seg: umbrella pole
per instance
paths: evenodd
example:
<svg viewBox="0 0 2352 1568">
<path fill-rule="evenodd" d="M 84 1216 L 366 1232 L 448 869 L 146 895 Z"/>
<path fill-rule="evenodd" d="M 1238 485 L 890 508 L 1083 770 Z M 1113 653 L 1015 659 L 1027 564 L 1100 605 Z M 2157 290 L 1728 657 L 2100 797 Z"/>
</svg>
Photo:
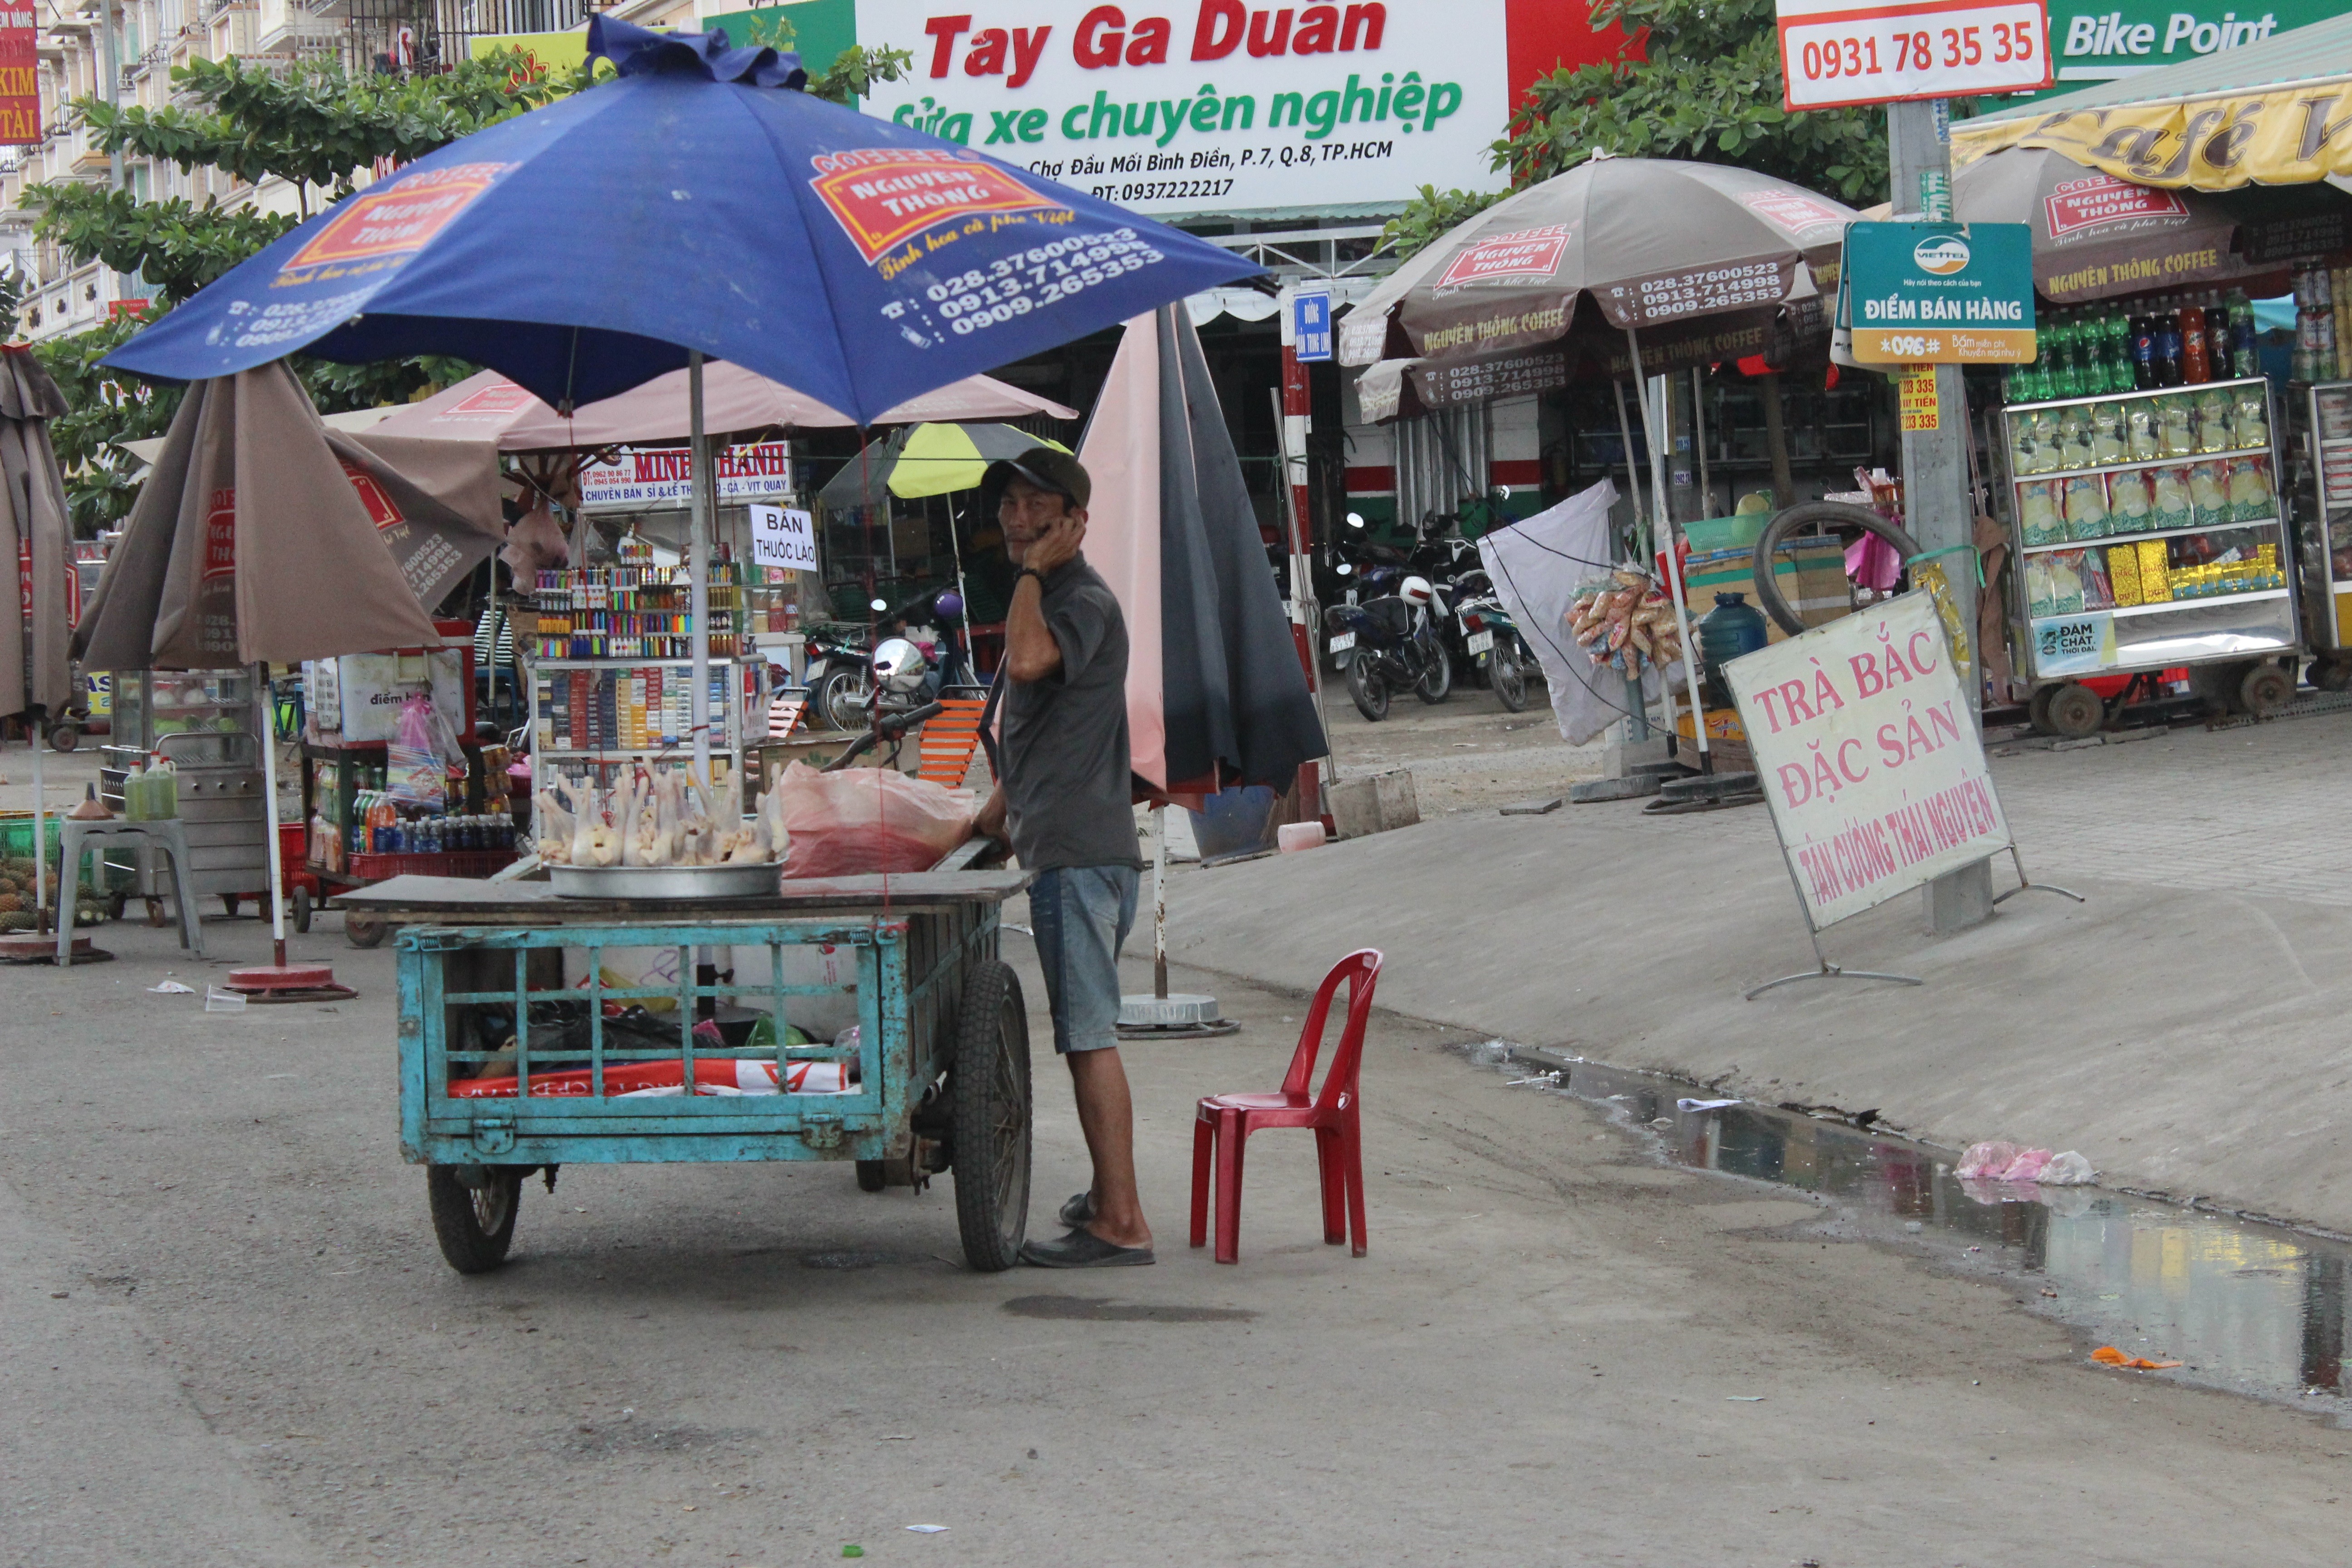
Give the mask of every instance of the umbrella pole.
<svg viewBox="0 0 2352 1568">
<path fill-rule="evenodd" d="M 1165 815 L 1167 807 L 1164 801 L 1153 804 L 1151 815 L 1152 820 L 1154 889 L 1154 952 L 1155 999 L 1164 1001 L 1169 996 L 1166 933 L 1166 889 L 1167 860 Z"/>
<path fill-rule="evenodd" d="M 273 964 L 282 971 L 287 965 L 282 872 L 275 742 L 276 703 L 269 685 L 268 663 L 257 663 L 255 668 L 257 696 L 262 717 L 258 736 L 263 754 L 268 898 L 272 915 Z"/>
<path fill-rule="evenodd" d="M 32 765 L 34 805 L 32 858 L 35 865 L 37 921 L 40 930 L 47 930 L 46 917 L 49 908 L 48 886 L 46 869 L 44 762 L 45 741 L 40 716 L 28 714 L 27 726 L 32 744 Z"/>
<path fill-rule="evenodd" d="M 967 682 L 978 684 L 973 662 L 969 605 L 957 529 L 956 510 L 951 496 L 945 499 L 949 516 L 951 555 L 959 600 L 963 606 L 959 616 L 959 624 L 961 630 L 963 674 Z"/>
<path fill-rule="evenodd" d="M 1653 494 L 1656 500 L 1654 543 L 1662 542 L 1692 708 L 1696 741 L 1702 773 L 1713 773 L 1713 761 L 1698 690 L 1696 647 L 1692 640 L 1680 570 L 1671 508 L 1666 504 L 1665 459 L 1660 431 L 1664 410 L 1654 407 L 1645 387 L 1643 405 L 1653 465 Z M 1676 710 L 1667 670 L 1661 668 L 1661 689 L 1669 730 L 1674 724 Z M 1626 330 L 1635 376 L 1642 374 L 1637 334 L 1630 325 Z M 1657 385 L 1660 404 L 1666 385 L 1661 377 Z"/>
<path fill-rule="evenodd" d="M 1634 459 L 1622 383 L 1612 382 L 1621 436 L 1621 447 L 1627 476 L 1629 498 L 1633 509 L 1635 537 L 1641 557 L 1647 558 L 1646 545 L 1650 531 L 1638 470 Z M 1627 690 L 1628 742 L 1637 742 L 1649 740 L 1647 705 L 1641 696 L 1638 678 L 1629 675 L 1625 677 Z"/>
<path fill-rule="evenodd" d="M 694 764 L 701 787 L 713 788 L 710 768 L 708 538 L 710 521 L 707 493 L 711 484 L 711 460 L 705 425 L 704 356 L 699 351 L 688 351 L 690 496 L 688 557 L 692 686 L 690 701 Z"/>
</svg>

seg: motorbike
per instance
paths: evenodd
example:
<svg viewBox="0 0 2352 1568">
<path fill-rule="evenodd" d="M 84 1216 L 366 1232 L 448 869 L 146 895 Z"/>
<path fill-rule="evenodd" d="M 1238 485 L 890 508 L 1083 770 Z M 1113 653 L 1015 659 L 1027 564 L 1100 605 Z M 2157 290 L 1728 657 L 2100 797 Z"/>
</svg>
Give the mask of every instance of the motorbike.
<svg viewBox="0 0 2352 1568">
<path fill-rule="evenodd" d="M 1485 591 L 1469 594 L 1456 602 L 1455 616 L 1466 655 L 1475 661 L 1475 668 L 1507 710 L 1516 713 L 1527 708 L 1529 680 L 1542 679 L 1540 667 L 1498 596 L 1482 584 Z"/>
<path fill-rule="evenodd" d="M 937 698 L 942 687 L 981 685 L 954 634 L 963 616 L 962 598 L 951 587 L 928 591 L 897 608 L 877 612 L 877 625 L 886 634 L 883 641 L 869 649 L 865 627 L 835 626 L 825 635 L 812 634 L 807 644 L 811 711 L 818 724 L 838 731 L 867 729 L 870 711 L 876 710 L 874 667 L 894 642 L 906 646 L 906 640 L 887 634 L 899 627 L 938 649 L 937 662 L 923 660 L 921 699 Z M 879 710 L 886 713 L 910 706 L 885 682 Z"/>
<path fill-rule="evenodd" d="M 1410 577 L 1398 594 L 1381 596 L 1360 604 L 1333 605 L 1325 616 L 1333 654 L 1348 656 L 1344 673 L 1352 701 L 1369 722 L 1386 718 L 1391 691 L 1410 689 L 1426 704 L 1444 702 L 1452 689 L 1452 663 L 1431 608 L 1434 592 L 1425 581 Z"/>
</svg>

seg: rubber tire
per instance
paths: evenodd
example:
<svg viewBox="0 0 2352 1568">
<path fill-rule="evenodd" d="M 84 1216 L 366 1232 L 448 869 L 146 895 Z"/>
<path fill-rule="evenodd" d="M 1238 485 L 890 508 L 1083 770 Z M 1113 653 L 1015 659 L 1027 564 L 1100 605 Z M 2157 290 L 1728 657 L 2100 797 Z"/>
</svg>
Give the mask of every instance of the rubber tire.
<svg viewBox="0 0 2352 1568">
<path fill-rule="evenodd" d="M 1780 544 L 1803 531 L 1823 524 L 1857 528 L 1875 534 L 1893 545 L 1905 561 L 1920 553 L 1919 546 L 1906 531 L 1868 509 L 1843 502 L 1812 501 L 1797 504 L 1776 514 L 1765 528 L 1755 547 L 1754 586 L 1758 606 L 1791 636 L 1810 628 L 1780 592 L 1772 559 Z"/>
<path fill-rule="evenodd" d="M 292 896 L 290 914 L 293 926 L 298 933 L 306 934 L 311 930 L 312 904 L 309 889 L 305 886 L 297 886 Z"/>
<path fill-rule="evenodd" d="M 1414 695 L 1425 704 L 1433 705 L 1445 701 L 1451 694 L 1453 684 L 1453 668 L 1450 655 L 1442 641 L 1433 640 L 1429 647 L 1435 659 L 1413 687 Z"/>
<path fill-rule="evenodd" d="M 1371 666 L 1372 662 L 1360 656 L 1349 665 L 1346 676 L 1348 689 L 1357 709 L 1368 721 L 1377 722 L 1385 719 L 1389 711 L 1390 697 L 1386 687 Z"/>
<path fill-rule="evenodd" d="M 967 1261 L 978 1272 L 999 1272 L 1015 1265 L 1025 1236 L 1032 1168 L 1031 1068 L 1025 1009 L 1018 976 L 1002 961 L 989 960 L 977 963 L 965 977 L 949 1077 L 955 1194 L 960 1232 Z"/>
<path fill-rule="evenodd" d="M 510 1247 L 526 1167 L 515 1166 L 487 1166 L 490 1184 L 479 1194 L 459 1182 L 455 1166 L 434 1164 L 426 1167 L 428 1202 L 436 1237 L 446 1261 L 458 1273 L 469 1275 L 488 1272 L 503 1263 Z M 488 1206 L 488 1226 L 483 1206 Z"/>
<path fill-rule="evenodd" d="M 1528 707 L 1528 685 L 1526 676 L 1518 662 L 1515 652 L 1499 643 L 1489 656 L 1490 685 L 1497 700 L 1506 710 L 1515 713 L 1522 711 Z"/>
<path fill-rule="evenodd" d="M 2105 702 L 2094 691 L 2078 682 L 2071 682 L 2055 689 L 2046 708 L 2051 732 L 2067 739 L 2081 739 L 2095 734 L 2104 727 L 2105 717 Z"/>
<path fill-rule="evenodd" d="M 372 949 L 380 946 L 389 932 L 391 922 L 381 917 L 352 914 L 346 917 L 346 937 L 354 948 Z"/>
<path fill-rule="evenodd" d="M 2054 686 L 2036 687 L 2031 693 L 2028 705 L 2029 728 L 2036 734 L 2053 735 L 2057 732 L 2051 727 L 2049 720 L 2049 701 L 2058 688 Z"/>
<path fill-rule="evenodd" d="M 2315 689 L 2329 692 L 2340 692 L 2352 686 L 2352 657 L 2315 658 L 2310 665 L 2308 679 Z"/>
<path fill-rule="evenodd" d="M 2291 672 L 2276 663 L 2265 661 L 2247 671 L 2241 680 L 2237 695 L 2237 705 L 2240 710 L 2259 717 L 2276 712 L 2294 698 L 2295 682 Z"/>
<path fill-rule="evenodd" d="M 856 1184 L 861 1191 L 868 1193 L 878 1193 L 884 1190 L 887 1184 L 884 1161 L 859 1160 L 855 1162 Z"/>
<path fill-rule="evenodd" d="M 2242 712 L 2240 703 L 2242 689 L 2248 675 L 2257 667 L 2257 661 L 2229 661 L 2193 665 L 2189 668 L 2190 694 L 2205 705 L 2209 711 L 2217 714 Z"/>
<path fill-rule="evenodd" d="M 839 667 L 822 675 L 812 692 L 810 706 L 826 729 L 838 731 L 863 731 L 866 727 L 866 709 L 870 689 L 856 670 Z"/>
<path fill-rule="evenodd" d="M 72 725 L 61 725 L 50 731 L 49 742 L 52 749 L 59 752 L 69 753 L 75 750 L 79 740 L 79 731 Z"/>
</svg>

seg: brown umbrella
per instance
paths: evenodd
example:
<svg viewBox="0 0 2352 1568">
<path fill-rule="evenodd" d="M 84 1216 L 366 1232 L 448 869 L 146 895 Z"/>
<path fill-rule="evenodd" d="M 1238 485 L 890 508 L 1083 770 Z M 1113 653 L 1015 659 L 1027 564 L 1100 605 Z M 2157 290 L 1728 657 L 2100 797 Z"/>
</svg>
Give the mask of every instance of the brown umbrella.
<svg viewBox="0 0 2352 1568">
<path fill-rule="evenodd" d="M 0 548 L 10 563 L 22 562 L 23 589 L 9 600 L 20 607 L 19 634 L 0 639 L 0 715 L 26 717 L 32 740 L 35 811 L 36 909 L 46 910 L 49 902 L 43 843 L 46 819 L 42 772 L 47 742 L 42 720 L 56 718 L 70 705 L 72 691 L 66 574 L 69 572 L 68 506 L 47 423 L 68 411 L 58 389 L 26 347 L 0 347 L 0 479 L 5 479 L 5 500 L 0 502 Z"/>
<path fill-rule="evenodd" d="M 1955 172 L 1954 207 L 1960 221 L 2031 224 L 2035 289 L 2061 305 L 2145 293 L 2160 289 L 2251 284 L 2284 279 L 2283 259 L 2253 260 L 2237 251 L 2242 238 L 2263 239 L 2273 227 L 2261 210 L 2265 192 L 2249 197 L 2143 186 L 2077 163 L 2054 150 L 2013 148 L 1978 159 Z M 2344 212 L 2352 203 L 2326 186 L 2295 187 L 2294 201 L 2305 217 L 2326 220 L 2340 247 Z"/>
<path fill-rule="evenodd" d="M 226 668 L 438 643 L 441 639 L 392 544 L 400 505 L 360 458 L 339 456 L 306 393 L 282 361 L 189 386 L 79 632 L 79 651 L 92 666 L 113 670 Z M 275 966 L 233 974 L 232 984 L 317 985 L 316 973 L 286 965 L 273 737 L 261 735 L 268 868 L 276 952 Z M 411 569 L 426 577 L 438 552 L 420 546 L 411 555 Z M 345 462 L 359 464 L 370 483 L 356 483 Z M 407 505 L 433 504 L 419 491 L 401 497 Z M 394 516 L 366 497 L 372 486 Z"/>
</svg>

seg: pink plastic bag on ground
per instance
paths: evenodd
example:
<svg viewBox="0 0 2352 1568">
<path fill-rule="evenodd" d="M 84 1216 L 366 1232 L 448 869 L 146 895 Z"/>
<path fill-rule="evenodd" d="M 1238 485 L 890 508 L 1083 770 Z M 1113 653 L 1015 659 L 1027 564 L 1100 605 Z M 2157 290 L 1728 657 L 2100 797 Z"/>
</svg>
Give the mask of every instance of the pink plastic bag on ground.
<svg viewBox="0 0 2352 1568">
<path fill-rule="evenodd" d="M 1982 1177 L 1998 1179 L 2021 1152 L 2017 1145 L 2004 1142 L 1995 1141 L 1977 1143 L 1967 1150 L 1955 1168 L 1954 1174 L 1962 1179 Z"/>
<path fill-rule="evenodd" d="M 792 845 L 782 875 L 790 879 L 926 870 L 967 838 L 973 816 L 968 797 L 940 785 L 885 769 L 854 768 L 828 774 L 796 762 L 786 768 L 776 785 Z"/>
</svg>

